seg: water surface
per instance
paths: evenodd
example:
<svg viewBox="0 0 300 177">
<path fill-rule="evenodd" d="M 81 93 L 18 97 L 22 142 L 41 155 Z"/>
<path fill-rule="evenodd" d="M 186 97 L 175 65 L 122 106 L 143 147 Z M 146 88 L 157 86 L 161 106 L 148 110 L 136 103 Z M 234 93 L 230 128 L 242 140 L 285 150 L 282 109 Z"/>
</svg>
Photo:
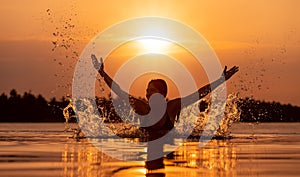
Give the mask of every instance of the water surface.
<svg viewBox="0 0 300 177">
<path fill-rule="evenodd" d="M 198 143 L 192 140 L 183 144 L 175 151 L 173 155 L 165 159 L 166 168 L 155 173 L 158 175 L 164 173 L 167 177 L 178 176 L 188 176 L 192 177 L 205 176 L 211 177 L 216 176 L 232 177 L 237 176 L 243 176 L 247 177 L 258 176 L 299 176 L 300 172 L 300 123 L 263 123 L 259 124 L 245 123 L 235 123 L 231 129 L 232 138 L 223 140 L 211 140 L 205 147 L 199 148 Z M 0 123 L 0 176 L 44 176 L 79 177 L 110 176 L 119 177 L 134 176 L 138 177 L 143 176 L 147 173 L 144 167 L 144 161 L 142 158 L 136 161 L 126 162 L 115 159 L 105 154 L 99 149 L 93 146 L 88 139 L 81 139 L 78 141 L 69 137 L 73 134 L 70 132 L 64 132 L 65 125 L 62 123 Z M 125 147 L 128 152 L 136 153 L 137 149 L 132 149 L 114 139 L 106 139 L 117 146 L 114 150 L 116 154 L 117 152 Z M 145 152 L 140 152 L 142 157 Z M 132 141 L 137 141 L 137 139 L 132 139 Z M 164 146 L 167 150 L 168 145 Z"/>
</svg>

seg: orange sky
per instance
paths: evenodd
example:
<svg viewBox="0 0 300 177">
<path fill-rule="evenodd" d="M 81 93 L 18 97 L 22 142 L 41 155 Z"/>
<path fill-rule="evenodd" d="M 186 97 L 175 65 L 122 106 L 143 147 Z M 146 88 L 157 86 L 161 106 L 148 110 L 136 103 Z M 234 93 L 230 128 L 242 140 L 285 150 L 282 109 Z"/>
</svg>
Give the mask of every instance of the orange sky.
<svg viewBox="0 0 300 177">
<path fill-rule="evenodd" d="M 14 87 L 20 92 L 32 90 L 33 93 L 41 93 L 47 97 L 60 96 L 70 93 L 70 87 L 74 66 L 76 62 L 76 56 L 73 52 L 81 53 L 84 47 L 97 33 L 114 24 L 129 18 L 145 16 L 160 16 L 177 20 L 192 27 L 204 36 L 210 43 L 215 50 L 222 64 L 230 66 L 235 65 L 240 66 L 240 73 L 228 82 L 230 92 L 240 92 L 244 96 L 253 96 L 258 99 L 300 105 L 300 84 L 298 79 L 300 62 L 300 24 L 299 13 L 300 1 L 296 0 L 251 0 L 241 1 L 237 0 L 221 1 L 214 0 L 210 1 L 118 1 L 103 1 L 95 0 L 91 1 L 51 0 L 40 1 L 36 0 L 2 0 L 0 8 L 0 23 L 1 27 L 0 40 L 0 91 L 8 92 Z M 65 44 L 69 45 L 68 49 L 58 48 L 52 51 L 53 46 L 51 40 L 63 45 L 63 39 Z M 57 31 L 64 36 L 53 36 Z M 65 25 L 70 25 L 65 30 Z M 198 78 L 203 78 L 201 73 Z M 198 84 L 202 84 L 200 80 Z"/>
</svg>

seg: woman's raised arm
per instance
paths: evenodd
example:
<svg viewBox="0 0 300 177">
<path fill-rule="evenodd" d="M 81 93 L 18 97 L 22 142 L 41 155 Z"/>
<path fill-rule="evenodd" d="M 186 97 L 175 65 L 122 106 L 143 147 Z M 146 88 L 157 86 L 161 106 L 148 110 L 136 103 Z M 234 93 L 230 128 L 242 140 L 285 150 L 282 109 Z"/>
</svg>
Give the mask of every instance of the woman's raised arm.
<svg viewBox="0 0 300 177">
<path fill-rule="evenodd" d="M 132 96 L 128 93 L 122 90 L 118 84 L 104 71 L 104 66 L 102 58 L 100 58 L 100 63 L 94 54 L 91 55 L 91 56 L 94 67 L 104 79 L 104 80 L 111 90 L 122 99 L 129 99 L 129 101 L 135 112 L 142 115 L 143 114 L 145 114 L 147 107 L 148 107 L 146 103 L 142 100 L 136 98 Z"/>
<path fill-rule="evenodd" d="M 170 105 L 171 105 L 175 108 L 173 109 L 171 108 L 174 112 L 181 111 L 176 109 L 181 109 L 182 106 L 187 106 L 196 102 L 207 95 L 227 80 L 231 78 L 239 69 L 237 66 L 232 67 L 231 69 L 227 70 L 227 66 L 225 66 L 225 67 L 222 74 L 219 79 L 200 88 L 195 92 L 187 96 L 182 98 L 178 98 L 170 101 Z"/>
</svg>

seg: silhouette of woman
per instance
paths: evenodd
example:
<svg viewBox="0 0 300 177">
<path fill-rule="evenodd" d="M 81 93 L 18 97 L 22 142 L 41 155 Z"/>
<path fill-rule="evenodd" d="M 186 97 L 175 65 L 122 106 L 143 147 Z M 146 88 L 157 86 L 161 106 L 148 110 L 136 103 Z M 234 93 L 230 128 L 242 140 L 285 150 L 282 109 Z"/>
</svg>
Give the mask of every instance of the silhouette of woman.
<svg viewBox="0 0 300 177">
<path fill-rule="evenodd" d="M 163 157 L 163 144 L 154 143 L 150 142 L 162 137 L 174 127 L 175 119 L 179 113 L 182 107 L 184 107 L 194 103 L 208 94 L 215 89 L 225 81 L 232 77 L 238 70 L 239 68 L 235 66 L 228 70 L 226 65 L 223 72 L 219 79 L 200 88 L 198 90 L 191 94 L 182 98 L 178 98 L 167 101 L 165 101 L 168 89 L 165 80 L 159 79 L 151 80 L 148 84 L 146 91 L 146 95 L 147 101 L 133 97 L 121 89 L 118 84 L 114 82 L 110 76 L 104 71 L 104 65 L 101 57 L 99 62 L 95 55 L 91 55 L 92 61 L 95 68 L 104 79 L 106 83 L 112 90 L 115 93 L 120 97 L 125 99 L 129 99 L 131 105 L 135 113 L 142 115 L 149 115 L 147 120 L 140 121 L 146 125 L 142 127 L 148 132 L 148 147 L 147 151 L 148 155 L 146 163 L 146 168 L 149 170 L 164 168 Z M 162 157 L 157 159 L 153 160 L 152 156 L 153 157 Z M 164 108 L 162 113 L 161 108 Z"/>
</svg>

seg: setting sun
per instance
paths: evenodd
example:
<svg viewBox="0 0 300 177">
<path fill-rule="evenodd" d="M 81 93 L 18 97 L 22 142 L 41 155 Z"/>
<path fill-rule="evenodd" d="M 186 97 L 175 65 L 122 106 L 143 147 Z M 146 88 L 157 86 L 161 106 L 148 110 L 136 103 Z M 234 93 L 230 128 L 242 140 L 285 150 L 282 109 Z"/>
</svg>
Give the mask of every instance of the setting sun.
<svg viewBox="0 0 300 177">
<path fill-rule="evenodd" d="M 144 39 L 139 39 L 138 42 L 140 43 L 143 50 L 143 52 L 148 53 L 166 53 L 166 52 L 169 46 L 170 48 L 171 43 L 167 41 L 161 39 L 153 38 L 142 38 Z"/>
</svg>

